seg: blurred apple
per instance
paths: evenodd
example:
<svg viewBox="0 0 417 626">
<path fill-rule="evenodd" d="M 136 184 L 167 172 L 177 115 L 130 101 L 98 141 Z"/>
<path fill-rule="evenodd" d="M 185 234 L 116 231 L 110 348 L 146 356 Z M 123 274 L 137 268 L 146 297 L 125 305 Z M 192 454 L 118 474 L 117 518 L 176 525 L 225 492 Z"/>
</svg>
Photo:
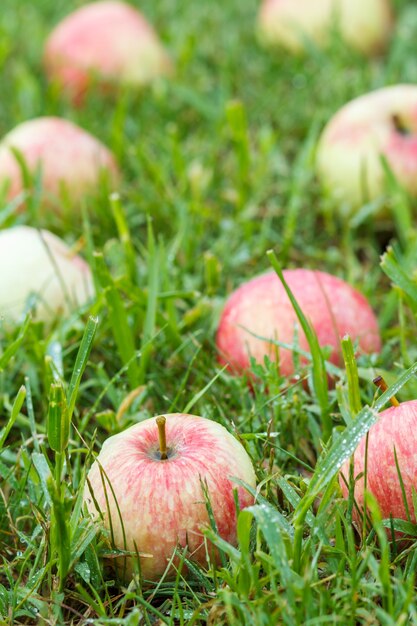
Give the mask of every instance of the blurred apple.
<svg viewBox="0 0 417 626">
<path fill-rule="evenodd" d="M 45 204 L 52 207 L 59 213 L 62 209 L 62 200 L 68 201 L 75 210 L 80 208 L 82 198 L 97 193 L 97 188 L 105 181 L 116 183 L 119 177 L 116 163 L 112 154 L 101 142 L 84 130 L 67 120 L 55 117 L 40 117 L 20 124 L 7 134 L 0 143 L 0 185 L 7 188 L 7 196 L 10 201 L 26 190 L 29 194 L 31 189 L 25 189 L 26 183 L 19 160 L 20 156 L 32 177 L 40 173 L 42 188 L 42 198 Z"/>
<path fill-rule="evenodd" d="M 238 478 L 255 488 L 255 475 L 251 461 L 243 447 L 222 425 L 204 418 L 185 414 L 169 414 L 143 421 L 108 439 L 88 474 L 84 497 L 88 509 L 93 516 L 98 517 L 97 506 L 103 516 L 105 526 L 110 529 L 114 545 L 119 549 L 140 552 L 140 569 L 144 579 L 153 580 L 160 578 L 167 568 L 176 547 L 188 547 L 187 558 L 207 566 L 207 558 L 202 529 L 210 525 L 201 482 L 207 484 L 208 494 L 219 535 L 232 544 L 236 542 L 236 510 L 234 494 L 236 488 L 241 509 L 253 503 L 253 498 L 244 488 L 234 484 L 233 478 Z M 121 575 L 129 580 L 134 570 L 133 559 L 120 557 L 116 564 Z M 175 570 L 171 567 L 168 575 L 175 574 Z M 173 562 L 178 565 L 178 557 Z"/>
<path fill-rule="evenodd" d="M 230 296 L 221 315 L 216 340 L 220 361 L 228 366 L 231 371 L 238 374 L 250 369 L 250 357 L 262 364 L 266 356 L 273 360 L 278 359 L 280 373 L 284 376 L 291 376 L 294 372 L 293 354 L 291 349 L 275 346 L 271 340 L 275 340 L 292 345 L 298 320 L 295 312 L 280 280 L 274 272 L 268 272 L 243 284 Z M 327 273 L 305 269 L 288 269 L 283 271 L 284 277 L 304 314 L 314 328 L 321 346 L 331 346 L 330 361 L 338 366 L 343 362 L 339 340 L 347 333 L 358 346 L 359 352 L 368 353 L 379 352 L 381 344 L 377 320 L 366 298 L 342 280 Z M 307 339 L 300 328 L 298 340 L 301 350 L 309 351 Z"/>
<path fill-rule="evenodd" d="M 90 83 L 99 84 L 108 89 L 119 85 L 140 87 L 149 83 L 158 77 L 170 74 L 172 70 L 172 64 L 152 27 L 142 15 L 133 6 L 116 0 L 106 0 L 85 5 L 70 14 L 57 25 L 48 38 L 45 47 L 44 62 L 49 78 L 62 88 L 76 104 L 81 103 Z"/>
<path fill-rule="evenodd" d="M 379 414 L 378 420 L 370 429 L 368 435 L 361 440 L 354 454 L 353 476 L 355 481 L 354 488 L 354 496 L 357 506 L 354 510 L 354 520 L 361 529 L 365 500 L 365 472 L 366 474 L 366 488 L 374 497 L 378 503 L 383 519 L 389 519 L 390 517 L 408 520 L 407 507 L 412 521 L 416 521 L 413 499 L 416 488 L 417 464 L 417 400 L 411 400 L 389 408 Z M 350 459 L 342 467 L 339 480 L 343 495 L 347 499 L 349 492 Z"/>
<path fill-rule="evenodd" d="M 320 46 L 324 46 L 328 42 L 332 28 L 336 28 L 346 43 L 353 48 L 367 54 L 372 54 L 378 52 L 385 46 L 392 29 L 392 14 L 389 0 L 322 0 L 263 0 L 259 14 L 258 23 L 260 38 L 265 44 L 273 46 L 277 45 L 288 49 L 293 52 L 302 52 L 308 39 Z"/>
<path fill-rule="evenodd" d="M 375 199 L 384 194 L 386 178 L 382 160 L 384 158 L 400 184 L 413 195 L 417 196 L 417 85 L 397 85 L 380 89 L 354 99 L 339 110 L 326 126 L 320 139 L 317 155 L 317 173 L 323 184 L 339 202 L 350 210 L 367 201 Z"/>
<path fill-rule="evenodd" d="M 0 300 L 0 317 L 8 321 L 17 321 L 31 304 L 35 318 L 49 322 L 57 316 L 67 314 L 76 307 L 85 303 L 93 294 L 93 285 L 90 269 L 85 261 L 73 253 L 63 241 L 48 231 L 22 226 L 18 226 L 0 231 Z"/>
</svg>

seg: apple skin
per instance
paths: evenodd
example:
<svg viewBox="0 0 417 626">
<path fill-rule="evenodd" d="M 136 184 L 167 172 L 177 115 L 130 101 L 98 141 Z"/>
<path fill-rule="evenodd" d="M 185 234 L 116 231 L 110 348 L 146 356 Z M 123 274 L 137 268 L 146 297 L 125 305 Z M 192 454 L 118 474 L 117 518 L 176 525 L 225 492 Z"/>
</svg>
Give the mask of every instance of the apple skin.
<svg viewBox="0 0 417 626">
<path fill-rule="evenodd" d="M 159 76 L 169 75 L 172 70 L 172 63 L 162 46 L 154 30 L 140 12 L 128 4 L 113 0 L 107 0 L 88 4 L 71 13 L 56 26 L 46 41 L 44 55 L 44 63 L 49 79 L 59 85 L 76 104 L 81 104 L 90 84 L 100 84 L 107 89 L 120 85 L 135 87 L 141 87 L 151 82 Z"/>
<path fill-rule="evenodd" d="M 5 268 L 0 274 L 0 317 L 7 322 L 18 321 L 22 315 L 27 301 L 31 295 L 36 296 L 36 307 L 34 313 L 36 319 L 50 322 L 59 314 L 67 314 L 77 306 L 83 304 L 93 296 L 93 282 L 89 266 L 81 257 L 74 255 L 65 243 L 51 232 L 24 226 L 17 226 L 0 231 L 0 267 Z"/>
<path fill-rule="evenodd" d="M 227 365 L 232 373 L 240 374 L 249 369 L 251 355 L 258 363 L 263 363 L 265 355 L 274 360 L 276 348 L 268 339 L 292 344 L 294 339 L 294 327 L 299 325 L 296 314 L 280 280 L 274 272 L 267 272 L 245 283 L 233 292 L 226 303 L 219 322 L 216 339 L 220 362 Z M 305 269 L 288 269 L 283 271 L 284 277 L 304 314 L 314 328 L 321 346 L 332 346 L 332 352 L 329 360 L 339 366 L 342 362 L 340 340 L 345 334 L 349 334 L 353 342 L 358 341 L 360 353 L 379 352 L 381 344 L 377 320 L 365 297 L 344 281 L 325 272 Z M 279 368 L 282 376 L 291 376 L 294 372 L 293 356 L 289 349 L 279 347 Z M 309 351 L 307 340 L 300 327 L 299 332 L 299 345 L 304 350 Z M 254 334 L 266 339 L 258 339 Z"/>
<path fill-rule="evenodd" d="M 372 493 L 378 504 L 383 518 L 393 517 L 407 520 L 407 515 L 395 460 L 394 449 L 395 448 L 410 514 L 412 521 L 416 522 L 412 499 L 412 491 L 416 489 L 417 465 L 417 400 L 411 400 L 387 409 L 380 414 L 378 420 L 370 429 L 367 437 L 362 438 L 354 453 L 354 479 L 365 470 L 365 455 L 367 455 L 366 466 L 367 480 L 366 489 Z M 340 486 L 344 497 L 348 497 L 350 459 L 343 464 L 339 477 Z M 359 509 L 363 511 L 365 485 L 364 476 L 355 481 L 354 496 Z M 354 511 L 354 520 L 357 526 L 361 527 L 362 516 L 355 506 Z"/>
<path fill-rule="evenodd" d="M 41 117 L 24 122 L 16 127 L 5 136 L 0 143 L 0 184 L 8 189 L 8 200 L 14 199 L 25 190 L 20 166 L 12 149 L 19 150 L 32 176 L 40 168 L 42 185 L 42 203 L 48 206 L 53 206 L 56 211 L 62 210 L 60 200 L 64 195 L 70 199 L 71 206 L 76 210 L 80 208 L 82 198 L 97 193 L 97 188 L 106 176 L 111 183 L 116 184 L 119 178 L 118 168 L 111 152 L 98 140 L 89 133 L 67 120 L 56 117 Z"/>
<path fill-rule="evenodd" d="M 168 447 L 176 452 L 172 457 L 163 461 L 152 456 L 159 450 L 156 418 L 147 419 L 106 440 L 99 455 L 89 471 L 84 496 L 89 512 L 96 518 L 98 514 L 90 489 L 104 516 L 104 524 L 108 528 L 111 517 L 115 547 L 121 549 L 136 550 L 153 556 L 140 558 L 141 572 L 145 580 L 156 580 L 162 576 L 176 547 L 190 546 L 187 557 L 203 565 L 207 565 L 206 555 L 201 528 L 209 526 L 209 521 L 200 480 L 207 481 L 209 495 L 219 534 L 230 543 L 236 544 L 236 515 L 233 490 L 237 488 L 240 508 L 244 508 L 253 504 L 253 497 L 243 488 L 234 484 L 229 477 L 236 477 L 255 488 L 256 484 L 253 466 L 243 446 L 220 424 L 198 416 L 183 414 L 167 414 L 166 419 L 166 438 Z M 125 578 L 131 578 L 134 564 L 127 558 Z M 107 507 L 100 466 L 106 476 L 108 503 Z M 124 544 L 122 527 L 115 500 L 120 508 L 126 540 Z M 121 557 L 117 566 L 122 576 L 125 558 Z M 171 567 L 170 575 L 175 574 Z"/>
<path fill-rule="evenodd" d="M 354 99 L 341 108 L 328 123 L 324 129 L 319 141 L 316 163 L 318 175 L 323 184 L 340 203 L 347 205 L 347 211 L 352 210 L 363 203 L 377 198 L 384 193 L 385 181 L 385 174 L 381 161 L 381 155 L 385 158 L 398 181 L 412 196 L 417 196 L 417 86 L 404 84 L 379 89 Z M 398 130 L 396 119 L 406 131 Z"/>
<path fill-rule="evenodd" d="M 365 54 L 370 55 L 380 52 L 385 46 L 391 32 L 393 23 L 391 6 L 388 0 L 357 0 L 263 0 L 258 17 L 258 29 L 260 38 L 266 45 L 283 47 L 294 53 L 303 52 L 307 38 L 322 47 L 326 45 L 332 28 L 336 25 L 344 41 L 353 48 Z"/>
</svg>

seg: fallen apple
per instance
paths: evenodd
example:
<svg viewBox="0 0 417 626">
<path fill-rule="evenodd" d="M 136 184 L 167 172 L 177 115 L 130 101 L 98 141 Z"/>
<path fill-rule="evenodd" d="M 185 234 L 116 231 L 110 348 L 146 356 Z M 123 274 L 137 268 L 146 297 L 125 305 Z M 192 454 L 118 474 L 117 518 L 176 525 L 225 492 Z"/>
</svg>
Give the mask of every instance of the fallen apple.
<svg viewBox="0 0 417 626">
<path fill-rule="evenodd" d="M 7 188 L 7 197 L 11 201 L 24 191 L 30 194 L 30 189 L 25 189 L 26 182 L 19 159 L 20 156 L 32 177 L 41 176 L 42 198 L 47 206 L 52 206 L 58 211 L 62 210 L 61 199 L 70 200 L 71 207 L 79 208 L 81 198 L 97 193 L 97 187 L 108 177 L 109 182 L 117 183 L 118 177 L 118 170 L 112 154 L 100 141 L 84 130 L 67 120 L 55 117 L 40 117 L 20 124 L 7 134 L 0 143 L 0 185 Z"/>
<path fill-rule="evenodd" d="M 114 0 L 105 0 L 82 6 L 62 20 L 51 33 L 46 42 L 44 56 L 44 62 L 49 78 L 65 91 L 76 104 L 81 103 L 88 88 L 92 83 L 101 85 L 107 89 L 120 85 L 138 87 L 148 84 L 157 77 L 167 75 L 172 71 L 172 64 L 154 30 L 140 12 L 128 4 Z"/>
<path fill-rule="evenodd" d="M 273 340 L 292 345 L 298 323 L 296 314 L 281 282 L 274 272 L 268 272 L 241 285 L 229 298 L 222 313 L 217 332 L 216 341 L 220 362 L 227 365 L 230 371 L 239 374 L 250 368 L 250 357 L 254 358 L 256 362 L 263 363 L 266 356 L 273 360 L 278 359 L 280 373 L 284 376 L 291 376 L 294 372 L 293 353 L 290 348 L 274 345 Z M 365 297 L 342 280 L 327 273 L 305 269 L 288 269 L 283 271 L 285 279 L 303 312 L 315 330 L 320 345 L 332 347 L 330 361 L 338 366 L 342 362 L 340 339 L 347 333 L 358 346 L 359 352 L 367 353 L 379 352 L 381 344 L 377 320 Z M 300 328 L 298 339 L 300 349 L 309 351 L 308 341 Z"/>
<path fill-rule="evenodd" d="M 49 231 L 23 226 L 18 226 L 0 231 L 0 267 L 4 269 L 0 273 L 0 317 L 7 321 L 17 321 L 30 306 L 36 319 L 49 322 L 59 314 L 65 314 L 86 302 L 93 294 L 93 287 L 90 269 L 85 261 L 73 253 L 65 243 Z"/>
<path fill-rule="evenodd" d="M 366 496 L 365 490 L 372 494 L 379 506 L 383 519 L 395 518 L 416 522 L 413 498 L 416 488 L 417 464 L 417 400 L 400 403 L 381 412 L 376 423 L 371 427 L 367 435 L 362 438 L 354 453 L 353 460 L 354 497 L 356 505 L 353 511 L 354 520 L 358 528 L 362 528 Z M 340 486 L 344 497 L 348 499 L 349 491 L 350 459 L 342 467 L 339 477 Z"/>
<path fill-rule="evenodd" d="M 209 499 L 218 532 L 222 538 L 231 543 L 236 542 L 236 508 L 234 494 L 236 488 L 240 509 L 253 504 L 253 497 L 242 487 L 233 483 L 235 477 L 255 488 L 255 474 L 250 458 L 240 443 L 221 425 L 205 418 L 184 414 L 170 414 L 145 420 L 106 440 L 101 451 L 88 474 L 84 497 L 89 512 L 96 518 L 101 512 L 106 527 L 110 529 L 114 545 L 119 549 L 140 553 L 140 571 L 145 580 L 159 579 L 168 567 L 176 547 L 188 548 L 187 558 L 207 566 L 207 558 L 202 529 L 210 525 L 202 484 L 206 484 Z M 119 557 L 117 565 L 120 574 L 128 580 L 134 571 L 134 559 Z M 176 573 L 171 566 L 169 574 Z M 179 563 L 175 556 L 174 563 Z"/>
<path fill-rule="evenodd" d="M 293 0 L 263 0 L 258 17 L 258 27 L 261 40 L 267 45 L 273 46 L 278 45 L 294 52 L 302 51 L 309 40 L 320 46 L 324 46 L 328 43 L 331 30 L 335 29 L 349 46 L 366 54 L 373 54 L 383 49 L 391 33 L 393 20 L 390 2 L 386 0 L 369 0 L 365 3 L 361 0 Z"/>
<path fill-rule="evenodd" d="M 386 185 L 386 173 L 383 163 L 384 159 L 401 185 L 412 195 L 417 196 L 417 85 L 397 85 L 380 89 L 361 96 L 346 104 L 326 125 L 319 142 L 317 154 L 317 173 L 323 184 L 347 212 L 352 211 L 364 202 L 378 198 L 384 193 Z"/>
</svg>

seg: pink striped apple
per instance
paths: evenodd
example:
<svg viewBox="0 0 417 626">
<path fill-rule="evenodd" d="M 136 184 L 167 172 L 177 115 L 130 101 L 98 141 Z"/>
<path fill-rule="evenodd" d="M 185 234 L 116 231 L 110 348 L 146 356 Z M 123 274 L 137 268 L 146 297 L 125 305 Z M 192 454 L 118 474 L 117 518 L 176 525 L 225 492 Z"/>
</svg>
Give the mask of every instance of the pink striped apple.
<svg viewBox="0 0 417 626">
<path fill-rule="evenodd" d="M 290 376 L 294 373 L 293 354 L 291 349 L 274 345 L 271 340 L 276 340 L 288 344 L 293 344 L 297 319 L 295 312 L 280 280 L 274 272 L 268 272 L 244 283 L 229 298 L 222 313 L 218 327 L 216 341 L 220 362 L 226 364 L 232 372 L 239 374 L 250 368 L 250 357 L 262 364 L 266 356 L 274 360 L 278 357 L 280 373 L 284 376 Z M 339 366 L 342 362 L 339 340 L 347 333 L 353 342 L 357 342 L 359 352 L 368 353 L 379 352 L 381 344 L 377 320 L 365 297 L 341 279 L 324 272 L 305 269 L 286 269 L 284 277 L 302 310 L 316 332 L 320 345 L 332 347 L 330 361 Z M 299 333 L 300 349 L 309 351 L 307 339 L 300 328 Z"/>
<path fill-rule="evenodd" d="M 391 407 L 381 412 L 377 421 L 370 429 L 368 435 L 361 440 L 354 453 L 353 475 L 355 480 L 354 489 L 354 496 L 357 506 L 354 510 L 354 518 L 357 525 L 361 527 L 365 502 L 365 487 L 374 497 L 378 503 L 383 519 L 391 517 L 408 520 L 406 502 L 412 522 L 416 522 L 413 500 L 413 493 L 416 489 L 417 465 L 417 400 L 412 400 Z M 347 499 L 349 491 L 350 459 L 342 467 L 339 480 L 343 495 Z M 402 490 L 399 471 L 404 489 L 404 494 Z"/>
<path fill-rule="evenodd" d="M 164 76 L 172 72 L 172 64 L 154 30 L 141 13 L 129 4 L 115 0 L 105 0 L 84 5 L 70 14 L 57 25 L 48 38 L 45 46 L 44 61 L 48 77 L 60 86 L 76 104 L 80 104 L 91 84 L 99 84 L 107 89 L 120 85 L 140 87 L 149 83 L 159 76 Z"/>
<path fill-rule="evenodd" d="M 288 49 L 293 52 L 298 52 L 304 49 L 306 40 L 310 40 L 321 47 L 328 43 L 330 31 L 335 27 L 345 42 L 350 46 L 366 54 L 374 54 L 384 48 L 392 30 L 392 13 L 390 1 L 384 0 L 350 0 L 263 0 L 259 13 L 258 24 L 260 38 L 268 45 L 278 45 Z"/>
<path fill-rule="evenodd" d="M 202 530 L 210 524 L 201 482 L 207 484 L 209 498 L 219 535 L 230 543 L 236 543 L 236 510 L 234 494 L 236 488 L 241 509 L 253 503 L 253 497 L 242 487 L 235 484 L 232 478 L 238 478 L 255 488 L 255 474 L 250 458 L 240 443 L 221 425 L 205 418 L 184 414 L 169 414 L 143 421 L 106 440 L 101 451 L 88 474 L 84 497 L 88 511 L 95 517 L 102 513 L 105 527 L 111 529 L 114 545 L 119 549 L 141 553 L 140 569 L 144 579 L 153 580 L 160 578 L 167 568 L 176 548 L 188 547 L 187 557 L 202 565 L 208 565 Z M 129 580 L 134 570 L 134 560 L 120 557 L 117 562 L 118 571 Z M 169 575 L 174 571 L 171 566 Z M 175 556 L 174 563 L 179 563 Z"/>
<path fill-rule="evenodd" d="M 82 258 L 73 253 L 63 241 L 49 231 L 23 226 L 18 226 L 0 231 L 0 300 L 0 317 L 8 321 L 15 321 L 20 318 L 32 298 L 34 315 L 37 319 L 49 322 L 57 316 L 66 314 L 92 297 L 94 291 L 91 273 L 88 265 Z"/>
<path fill-rule="evenodd" d="M 83 197 L 93 195 L 106 176 L 112 183 L 116 183 L 119 177 L 117 166 L 113 155 L 103 144 L 89 133 L 67 120 L 55 117 L 40 117 L 20 124 L 7 134 L 0 143 L 0 184 L 8 187 L 8 199 L 13 199 L 26 190 L 21 167 L 14 151 L 19 153 L 32 176 L 40 172 L 44 202 L 59 211 L 61 206 L 61 197 L 69 198 L 75 210 L 79 209 Z"/>
<path fill-rule="evenodd" d="M 354 99 L 341 108 L 327 124 L 320 139 L 317 154 L 317 173 L 323 184 L 346 211 L 352 211 L 362 203 L 382 196 L 385 190 L 386 176 L 382 161 L 384 157 L 399 183 L 411 194 L 417 197 L 417 85 L 396 85 L 379 89 Z"/>
</svg>

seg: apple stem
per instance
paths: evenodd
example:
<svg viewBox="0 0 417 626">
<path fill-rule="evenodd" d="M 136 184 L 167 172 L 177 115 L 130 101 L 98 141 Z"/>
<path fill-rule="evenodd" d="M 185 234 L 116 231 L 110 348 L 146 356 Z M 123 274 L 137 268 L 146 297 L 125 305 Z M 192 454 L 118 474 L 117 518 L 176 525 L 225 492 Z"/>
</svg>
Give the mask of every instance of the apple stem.
<svg viewBox="0 0 417 626">
<path fill-rule="evenodd" d="M 160 459 L 165 460 L 169 457 L 167 456 L 166 433 L 166 420 L 165 416 L 157 416 L 156 421 L 158 428 L 159 437 Z"/>
<path fill-rule="evenodd" d="M 377 376 L 373 381 L 374 384 L 383 392 L 385 392 L 388 388 L 388 386 L 382 376 Z M 399 406 L 399 402 L 394 395 L 390 399 L 391 404 L 394 406 Z"/>
</svg>

